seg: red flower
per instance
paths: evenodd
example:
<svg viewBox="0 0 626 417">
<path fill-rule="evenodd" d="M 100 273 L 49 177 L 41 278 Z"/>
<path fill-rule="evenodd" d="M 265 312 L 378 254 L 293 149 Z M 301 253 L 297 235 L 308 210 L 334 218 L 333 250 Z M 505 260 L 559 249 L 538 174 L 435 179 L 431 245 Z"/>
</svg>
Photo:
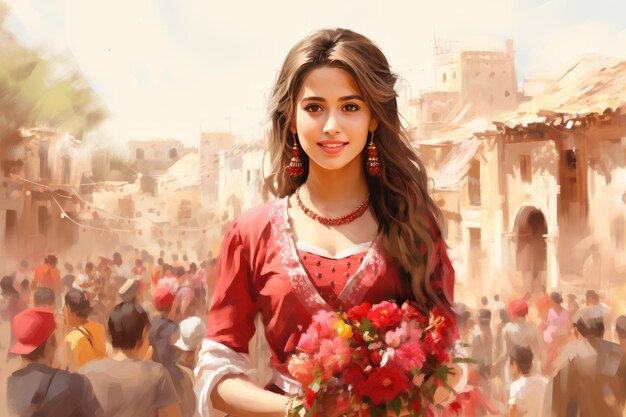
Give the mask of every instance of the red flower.
<svg viewBox="0 0 626 417">
<path fill-rule="evenodd" d="M 304 400 L 304 404 L 307 409 L 311 409 L 317 397 L 317 393 L 311 389 L 307 388 Z"/>
<path fill-rule="evenodd" d="M 345 369 L 342 373 L 342 378 L 345 385 L 352 385 L 353 389 L 357 389 L 360 383 L 364 380 L 365 376 L 363 369 L 357 365 L 351 365 Z"/>
<path fill-rule="evenodd" d="M 462 410 L 462 406 L 460 402 L 458 401 L 452 401 L 454 402 L 450 403 L 448 407 L 450 411 L 451 411 L 457 414 Z"/>
<path fill-rule="evenodd" d="M 372 364 L 376 366 L 379 366 L 382 360 L 382 355 L 376 350 L 375 350 L 371 352 L 369 357 Z"/>
<path fill-rule="evenodd" d="M 411 407 L 413 411 L 419 412 L 422 407 L 421 402 L 418 400 L 415 400 L 411 401 Z"/>
<path fill-rule="evenodd" d="M 366 302 L 366 303 L 361 304 L 350 309 L 347 313 L 349 319 L 354 321 L 359 322 L 365 317 L 367 317 L 367 315 L 370 311 L 372 307 L 371 304 Z"/>
<path fill-rule="evenodd" d="M 396 303 L 386 302 L 387 301 L 372 306 L 372 310 L 368 313 L 367 317 L 377 329 L 399 325 L 402 319 L 402 314 Z"/>
<path fill-rule="evenodd" d="M 402 314 L 407 320 L 415 319 L 422 325 L 426 326 L 428 322 L 428 318 L 424 315 L 409 302 L 405 301 L 401 307 Z"/>
<path fill-rule="evenodd" d="M 375 368 L 361 386 L 362 395 L 367 396 L 375 404 L 383 404 L 394 399 L 410 387 L 410 382 L 405 374 L 395 368 L 385 367 Z"/>
</svg>

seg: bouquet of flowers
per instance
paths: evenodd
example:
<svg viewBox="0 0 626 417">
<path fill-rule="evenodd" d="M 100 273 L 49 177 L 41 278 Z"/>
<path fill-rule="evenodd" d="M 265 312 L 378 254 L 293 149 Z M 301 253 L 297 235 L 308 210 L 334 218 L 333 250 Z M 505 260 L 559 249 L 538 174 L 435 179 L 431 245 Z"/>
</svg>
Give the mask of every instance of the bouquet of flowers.
<svg viewBox="0 0 626 417">
<path fill-rule="evenodd" d="M 453 371 L 452 364 L 466 360 L 453 355 L 452 347 L 454 324 L 435 309 L 428 318 L 408 302 L 399 306 L 391 301 L 373 305 L 366 303 L 354 307 L 347 312 L 321 311 L 315 314 L 309 327 L 299 340 L 297 351 L 289 360 L 288 369 L 291 374 L 305 388 L 298 411 L 303 408 L 307 417 L 316 417 L 321 404 L 336 401 L 337 410 L 348 410 L 345 415 L 369 417 L 406 414 L 413 416 L 428 417 L 432 415 L 435 401 L 435 392 L 440 386 L 454 392 L 447 384 L 448 377 Z M 456 411 L 461 407 L 457 401 L 448 404 L 449 409 Z"/>
</svg>

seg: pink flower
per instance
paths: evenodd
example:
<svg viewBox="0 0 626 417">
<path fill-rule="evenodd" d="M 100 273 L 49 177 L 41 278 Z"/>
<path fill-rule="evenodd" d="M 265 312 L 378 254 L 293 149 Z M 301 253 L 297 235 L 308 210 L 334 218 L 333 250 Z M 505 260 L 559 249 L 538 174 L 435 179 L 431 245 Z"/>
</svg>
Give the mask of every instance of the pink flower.
<svg viewBox="0 0 626 417">
<path fill-rule="evenodd" d="M 325 339 L 321 341 L 318 353 L 315 355 L 315 359 L 319 361 L 322 367 L 324 379 L 330 379 L 335 373 L 340 372 L 347 366 L 351 359 L 351 352 L 347 340 L 340 337 L 336 337 L 333 339 Z"/>
<path fill-rule="evenodd" d="M 397 348 L 395 353 L 394 360 L 401 368 L 408 372 L 411 372 L 413 368 L 421 369 L 426 359 L 426 355 L 422 346 L 418 343 L 406 343 Z"/>
<path fill-rule="evenodd" d="M 402 319 L 402 313 L 395 303 L 385 301 L 372 306 L 372 310 L 368 313 L 367 317 L 373 324 L 376 328 L 381 329 L 379 328 L 393 327 L 399 324 Z"/>
<path fill-rule="evenodd" d="M 315 332 L 319 338 L 323 339 L 335 336 L 336 331 L 335 329 L 335 325 L 339 319 L 339 318 L 336 312 L 330 311 L 320 310 L 312 317 L 312 321 L 311 325 L 309 329 Z"/>
<path fill-rule="evenodd" d="M 288 369 L 291 375 L 299 382 L 306 387 L 310 385 L 313 382 L 314 378 L 313 376 L 316 365 L 314 361 L 307 353 L 301 353 L 297 355 L 293 355 L 289 361 L 288 365 Z"/>
<path fill-rule="evenodd" d="M 395 330 L 390 330 L 385 333 L 384 339 L 386 344 L 392 347 L 397 347 L 405 341 L 407 335 L 406 328 L 401 327 Z"/>
<path fill-rule="evenodd" d="M 300 338 L 298 344 L 298 348 L 304 352 L 312 355 L 317 348 L 318 344 L 317 340 L 308 333 L 303 333 Z"/>
<path fill-rule="evenodd" d="M 407 336 L 405 340 L 409 340 L 411 342 L 417 342 L 421 339 L 423 332 L 422 328 L 419 321 L 415 320 L 410 320 L 410 321 L 402 323 L 402 328 L 405 329 Z"/>
</svg>

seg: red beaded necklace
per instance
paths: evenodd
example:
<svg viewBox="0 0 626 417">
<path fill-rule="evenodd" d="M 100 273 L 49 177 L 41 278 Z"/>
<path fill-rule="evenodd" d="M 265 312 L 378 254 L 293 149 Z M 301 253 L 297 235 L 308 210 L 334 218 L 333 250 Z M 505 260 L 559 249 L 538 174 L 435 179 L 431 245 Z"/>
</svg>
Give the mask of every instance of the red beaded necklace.
<svg viewBox="0 0 626 417">
<path fill-rule="evenodd" d="M 351 222 L 363 215 L 369 206 L 369 197 L 364 200 L 360 205 L 351 212 L 343 216 L 337 217 L 325 217 L 318 214 L 304 205 L 300 197 L 299 188 L 294 192 L 299 206 L 306 215 L 324 225 L 331 225 L 336 226 L 346 224 Z"/>
</svg>

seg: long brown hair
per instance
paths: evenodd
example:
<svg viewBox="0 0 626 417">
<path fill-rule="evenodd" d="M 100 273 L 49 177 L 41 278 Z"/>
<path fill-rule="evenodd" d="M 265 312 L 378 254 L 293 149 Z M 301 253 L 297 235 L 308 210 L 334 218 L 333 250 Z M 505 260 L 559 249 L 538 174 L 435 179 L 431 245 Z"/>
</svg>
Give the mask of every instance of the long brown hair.
<svg viewBox="0 0 626 417">
<path fill-rule="evenodd" d="M 391 71 L 386 58 L 378 47 L 366 37 L 347 29 L 325 29 L 316 32 L 297 43 L 288 54 L 278 75 L 270 98 L 269 109 L 270 127 L 268 132 L 271 172 L 264 182 L 271 193 L 280 197 L 291 195 L 307 179 L 309 159 L 304 152 L 300 152 L 305 174 L 295 179 L 289 175 L 286 169 L 290 161 L 295 138 L 290 129 L 295 113 L 295 99 L 305 78 L 313 69 L 326 66 L 344 69 L 353 76 L 373 116 L 379 119 L 374 138 L 382 163 L 380 176 L 366 176 L 370 194 L 370 206 L 382 232 L 383 246 L 386 252 L 398 260 L 406 277 L 410 280 L 415 297 L 431 307 L 435 304 L 445 306 L 448 312 L 452 303 L 444 294 L 435 292 L 431 283 L 434 272 L 438 269 L 435 242 L 441 239 L 437 225 L 442 217 L 439 209 L 428 194 L 427 177 L 424 166 L 411 145 L 408 135 L 401 125 L 397 105 L 397 94 L 394 88 L 398 77 Z M 419 256 L 422 243 L 426 248 L 425 256 Z M 365 165 L 367 147 L 363 148 L 362 159 Z"/>
</svg>

